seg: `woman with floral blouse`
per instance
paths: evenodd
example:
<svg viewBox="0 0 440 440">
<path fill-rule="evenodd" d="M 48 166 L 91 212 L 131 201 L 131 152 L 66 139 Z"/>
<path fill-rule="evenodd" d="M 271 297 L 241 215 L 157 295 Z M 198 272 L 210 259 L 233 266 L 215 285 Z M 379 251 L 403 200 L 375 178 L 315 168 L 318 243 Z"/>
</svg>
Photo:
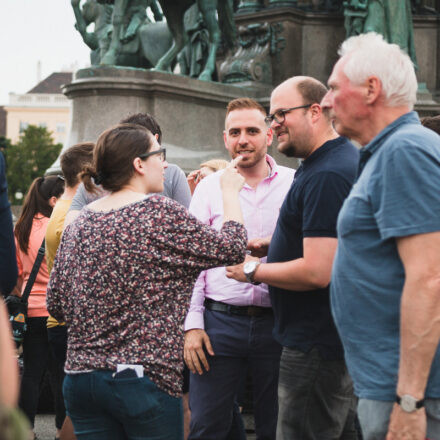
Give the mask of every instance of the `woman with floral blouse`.
<svg viewBox="0 0 440 440">
<path fill-rule="evenodd" d="M 238 158 L 227 168 L 222 181 L 224 205 L 224 226 L 219 232 L 201 223 L 179 204 L 165 197 L 151 194 L 163 191 L 163 177 L 166 166 L 165 151 L 147 129 L 134 124 L 121 124 L 102 133 L 95 148 L 93 166 L 84 171 L 82 178 L 87 189 L 92 189 L 92 178 L 111 194 L 85 207 L 77 220 L 66 228 L 55 261 L 47 293 L 47 309 L 56 319 L 65 320 L 68 326 L 68 349 L 65 370 L 64 394 L 67 410 L 73 422 L 77 438 L 94 440 L 131 439 L 182 439 L 182 418 L 180 402 L 183 336 L 183 322 L 196 278 L 201 271 L 217 266 L 238 264 L 244 260 L 247 237 L 242 218 L 238 195 L 244 181 L 235 168 Z"/>
</svg>

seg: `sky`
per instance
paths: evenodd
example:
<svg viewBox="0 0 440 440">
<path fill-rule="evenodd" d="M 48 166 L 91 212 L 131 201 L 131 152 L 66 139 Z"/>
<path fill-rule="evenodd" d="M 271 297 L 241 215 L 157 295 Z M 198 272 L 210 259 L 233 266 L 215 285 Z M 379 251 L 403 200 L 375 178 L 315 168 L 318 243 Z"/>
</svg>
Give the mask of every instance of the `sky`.
<svg viewBox="0 0 440 440">
<path fill-rule="evenodd" d="M 37 84 L 37 62 L 41 61 L 41 80 L 56 71 L 72 70 L 72 65 L 81 68 L 90 65 L 89 56 L 90 51 L 74 27 L 75 20 L 70 0 L 0 0 L 0 105 L 8 104 L 8 92 L 25 93 Z"/>
</svg>

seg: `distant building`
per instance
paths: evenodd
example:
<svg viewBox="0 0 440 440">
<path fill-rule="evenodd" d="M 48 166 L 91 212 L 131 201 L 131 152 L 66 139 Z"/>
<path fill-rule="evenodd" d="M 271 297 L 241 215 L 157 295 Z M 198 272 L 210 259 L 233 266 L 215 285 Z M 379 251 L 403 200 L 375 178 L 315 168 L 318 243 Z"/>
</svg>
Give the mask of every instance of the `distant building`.
<svg viewBox="0 0 440 440">
<path fill-rule="evenodd" d="M 6 137 L 10 139 L 13 143 L 18 141 L 20 134 L 26 129 L 28 125 L 33 125 L 45 127 L 51 132 L 56 143 L 64 143 L 67 137 L 68 133 L 70 114 L 70 101 L 61 93 L 61 86 L 72 81 L 72 72 L 55 72 L 39 83 L 33 88 L 25 94 L 21 94 L 9 93 L 9 104 L 3 107 L 6 112 Z"/>
</svg>

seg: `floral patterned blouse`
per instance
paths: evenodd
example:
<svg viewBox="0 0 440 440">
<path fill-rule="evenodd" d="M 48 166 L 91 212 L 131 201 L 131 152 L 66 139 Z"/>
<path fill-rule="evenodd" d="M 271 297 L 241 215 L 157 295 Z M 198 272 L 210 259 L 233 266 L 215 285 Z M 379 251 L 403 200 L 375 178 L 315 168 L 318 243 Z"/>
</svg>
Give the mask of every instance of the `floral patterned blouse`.
<svg viewBox="0 0 440 440">
<path fill-rule="evenodd" d="M 219 232 L 200 222 L 179 204 L 162 196 L 155 195 L 109 212 L 97 212 L 85 207 L 76 221 L 66 228 L 53 267 L 47 293 L 47 306 L 50 314 L 59 320 L 66 320 L 68 327 L 68 348 L 65 368 L 68 373 L 105 369 L 116 370 L 116 364 L 140 364 L 144 366 L 144 374 L 170 395 L 177 397 L 181 394 L 181 374 L 183 367 L 183 324 L 196 278 L 202 270 L 218 266 L 238 264 L 244 260 L 247 236 L 244 226 L 234 221 L 226 222 Z"/>
</svg>

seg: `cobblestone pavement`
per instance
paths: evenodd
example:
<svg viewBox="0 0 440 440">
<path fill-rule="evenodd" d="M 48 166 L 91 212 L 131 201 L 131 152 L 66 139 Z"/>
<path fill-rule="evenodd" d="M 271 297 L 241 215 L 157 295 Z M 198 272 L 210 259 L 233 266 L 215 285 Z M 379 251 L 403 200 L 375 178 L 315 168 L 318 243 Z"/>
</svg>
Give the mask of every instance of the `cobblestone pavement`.
<svg viewBox="0 0 440 440">
<path fill-rule="evenodd" d="M 55 436 L 55 423 L 54 419 L 55 419 L 54 415 L 46 414 L 41 414 L 36 416 L 35 425 L 35 431 L 37 436 L 39 440 L 54 440 Z M 247 434 L 247 440 L 255 440 L 256 438 L 255 434 Z"/>
</svg>

